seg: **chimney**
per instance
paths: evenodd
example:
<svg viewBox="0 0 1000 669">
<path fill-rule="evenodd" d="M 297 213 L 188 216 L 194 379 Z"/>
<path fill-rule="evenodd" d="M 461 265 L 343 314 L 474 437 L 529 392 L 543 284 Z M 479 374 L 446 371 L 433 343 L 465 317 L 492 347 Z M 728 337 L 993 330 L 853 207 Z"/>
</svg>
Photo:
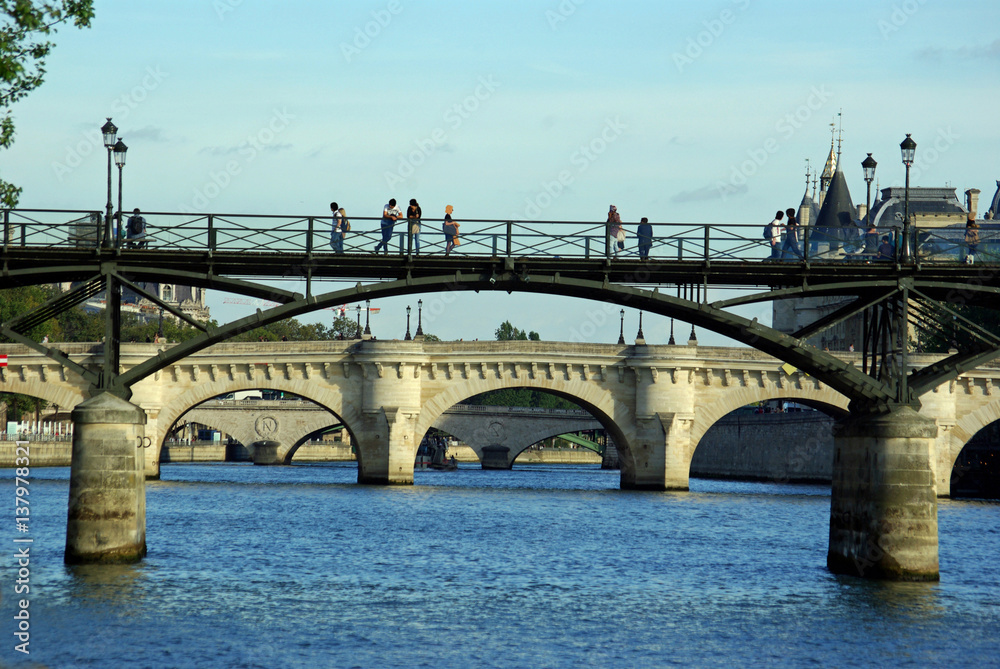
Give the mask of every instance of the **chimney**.
<svg viewBox="0 0 1000 669">
<path fill-rule="evenodd" d="M 965 191 L 967 210 L 976 217 L 978 209 L 978 201 L 981 190 L 973 188 Z"/>
<path fill-rule="evenodd" d="M 861 221 L 863 225 L 867 214 L 867 204 L 858 204 L 857 207 L 857 220 Z"/>
</svg>

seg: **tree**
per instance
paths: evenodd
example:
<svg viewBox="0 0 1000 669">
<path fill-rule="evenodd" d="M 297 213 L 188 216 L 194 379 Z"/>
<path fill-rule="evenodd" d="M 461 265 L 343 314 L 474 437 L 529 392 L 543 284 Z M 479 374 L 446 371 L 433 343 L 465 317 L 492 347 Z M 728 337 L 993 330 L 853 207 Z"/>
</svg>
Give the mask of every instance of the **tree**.
<svg viewBox="0 0 1000 669">
<path fill-rule="evenodd" d="M 0 27 L 0 107 L 3 111 L 3 116 L 0 120 L 0 149 L 10 147 L 14 137 L 14 123 L 10 111 L 11 105 L 42 84 L 45 71 L 45 60 L 54 44 L 44 38 L 55 32 L 59 24 L 70 21 L 78 28 L 89 27 L 93 14 L 93 0 L 67 0 L 35 2 L 28 0 L 3 0 L 0 4 L 2 11 L 3 23 Z M 0 179 L 0 204 L 10 208 L 16 206 L 21 189 Z"/>
<path fill-rule="evenodd" d="M 500 325 L 495 332 L 497 341 L 526 340 L 539 341 L 540 337 L 538 333 L 533 331 L 526 332 L 515 327 L 507 320 Z"/>
</svg>

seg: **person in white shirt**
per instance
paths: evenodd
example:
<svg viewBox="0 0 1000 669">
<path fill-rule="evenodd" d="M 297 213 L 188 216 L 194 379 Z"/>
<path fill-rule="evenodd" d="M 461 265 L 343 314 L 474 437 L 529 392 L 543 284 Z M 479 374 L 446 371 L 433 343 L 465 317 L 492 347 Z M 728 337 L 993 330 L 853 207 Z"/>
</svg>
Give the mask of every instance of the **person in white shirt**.
<svg viewBox="0 0 1000 669">
<path fill-rule="evenodd" d="M 380 243 L 376 245 L 374 252 L 378 253 L 380 249 L 384 249 L 384 254 L 388 255 L 389 243 L 391 239 L 395 222 L 402 216 L 402 212 L 396 205 L 396 201 L 394 198 L 389 200 L 388 204 L 384 207 L 381 222 L 380 222 L 382 239 Z"/>
<path fill-rule="evenodd" d="M 780 210 L 776 212 L 775 217 L 770 223 L 770 248 L 771 250 L 770 259 L 780 259 L 781 255 L 781 230 L 782 226 L 781 222 L 784 217 L 784 213 Z"/>
</svg>

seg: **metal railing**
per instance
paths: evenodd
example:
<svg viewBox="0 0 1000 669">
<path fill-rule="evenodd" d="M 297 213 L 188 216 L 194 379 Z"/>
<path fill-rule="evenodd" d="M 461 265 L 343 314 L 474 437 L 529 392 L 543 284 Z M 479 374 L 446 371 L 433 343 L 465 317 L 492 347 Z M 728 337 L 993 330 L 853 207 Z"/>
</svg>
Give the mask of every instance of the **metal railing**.
<svg viewBox="0 0 1000 669">
<path fill-rule="evenodd" d="M 331 245 L 330 216 L 302 216 L 145 212 L 146 232 L 140 239 L 131 239 L 120 231 L 116 221 L 107 232 L 100 211 L 71 210 L 3 209 L 2 250 L 17 248 L 114 248 L 156 251 L 185 251 L 335 255 Z M 777 257 L 772 257 L 771 242 L 763 237 L 763 224 L 660 223 L 651 223 L 652 237 L 646 240 L 650 260 L 832 262 L 893 260 L 897 261 L 963 262 L 970 253 L 964 226 L 880 228 L 875 235 L 866 235 L 861 228 L 800 228 L 797 242 L 786 244 L 782 234 Z M 606 223 L 571 221 L 528 221 L 465 219 L 460 222 L 458 244 L 450 253 L 463 256 L 587 259 L 635 259 L 642 255 L 634 223 L 625 223 L 625 248 L 619 251 Z M 378 217 L 350 217 L 352 228 L 344 237 L 344 253 L 369 254 L 387 236 L 390 254 L 407 256 L 444 255 L 449 241 L 440 219 L 423 219 L 418 236 L 411 234 L 409 223 L 402 219 L 386 230 Z M 979 230 L 975 261 L 993 263 L 1000 259 L 1000 224 L 984 223 Z M 885 253 L 884 236 L 889 238 L 889 255 Z"/>
</svg>

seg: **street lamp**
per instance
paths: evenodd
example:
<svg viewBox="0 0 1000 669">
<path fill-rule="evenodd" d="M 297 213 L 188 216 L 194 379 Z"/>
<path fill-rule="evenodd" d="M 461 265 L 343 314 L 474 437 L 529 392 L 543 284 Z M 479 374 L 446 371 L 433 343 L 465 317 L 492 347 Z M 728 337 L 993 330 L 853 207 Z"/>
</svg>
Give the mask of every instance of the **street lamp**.
<svg viewBox="0 0 1000 669">
<path fill-rule="evenodd" d="M 404 339 L 405 341 L 409 341 L 412 339 L 410 331 L 410 323 L 411 307 L 407 304 L 406 310 L 407 320 L 407 324 L 406 333 Z"/>
<path fill-rule="evenodd" d="M 118 223 L 119 235 L 122 228 L 122 217 L 123 213 L 122 206 L 122 171 L 126 161 L 126 153 L 128 148 L 120 138 L 113 147 L 113 153 L 114 161 L 118 169 Z M 115 235 L 114 245 L 118 246 L 118 235 Z"/>
<path fill-rule="evenodd" d="M 866 207 L 866 217 L 865 224 L 866 232 L 870 227 L 870 194 L 871 184 L 874 178 L 877 162 L 872 158 L 872 154 L 868 152 L 866 159 L 862 161 L 864 177 L 867 186 Z"/>
<path fill-rule="evenodd" d="M 904 199 L 903 241 L 902 254 L 902 262 L 908 260 L 909 252 L 909 213 L 908 209 L 909 203 L 909 186 L 910 168 L 914 161 L 915 150 L 917 145 L 908 132 L 906 137 L 900 145 L 902 161 L 906 168 Z"/>
<path fill-rule="evenodd" d="M 110 246 L 110 227 L 113 214 L 112 193 L 112 154 L 116 141 L 117 128 L 112 122 L 110 117 L 107 117 L 106 123 L 102 126 L 101 130 L 103 137 L 103 142 L 108 152 L 107 183 L 107 195 L 106 216 L 103 240 L 103 246 L 107 247 Z"/>
<path fill-rule="evenodd" d="M 620 310 L 621 321 L 620 330 L 620 334 L 618 342 L 619 345 L 623 345 L 626 343 L 624 338 L 623 333 L 624 313 L 625 315 L 624 309 Z"/>
<path fill-rule="evenodd" d="M 361 309 L 360 305 L 356 305 L 357 319 L 357 325 L 356 338 L 361 340 L 362 336 L 362 330 L 360 322 Z"/>
<path fill-rule="evenodd" d="M 644 335 L 642 329 L 642 321 L 643 313 L 644 312 L 640 311 L 639 322 L 638 332 L 636 337 L 638 341 L 644 341 Z"/>
<path fill-rule="evenodd" d="M 422 329 L 422 299 L 418 299 L 418 324 L 415 335 L 416 338 L 420 338 L 424 336 Z"/>
<path fill-rule="evenodd" d="M 365 325 L 364 334 L 369 335 L 371 334 L 370 325 L 370 299 L 366 301 L 366 321 Z"/>
</svg>

